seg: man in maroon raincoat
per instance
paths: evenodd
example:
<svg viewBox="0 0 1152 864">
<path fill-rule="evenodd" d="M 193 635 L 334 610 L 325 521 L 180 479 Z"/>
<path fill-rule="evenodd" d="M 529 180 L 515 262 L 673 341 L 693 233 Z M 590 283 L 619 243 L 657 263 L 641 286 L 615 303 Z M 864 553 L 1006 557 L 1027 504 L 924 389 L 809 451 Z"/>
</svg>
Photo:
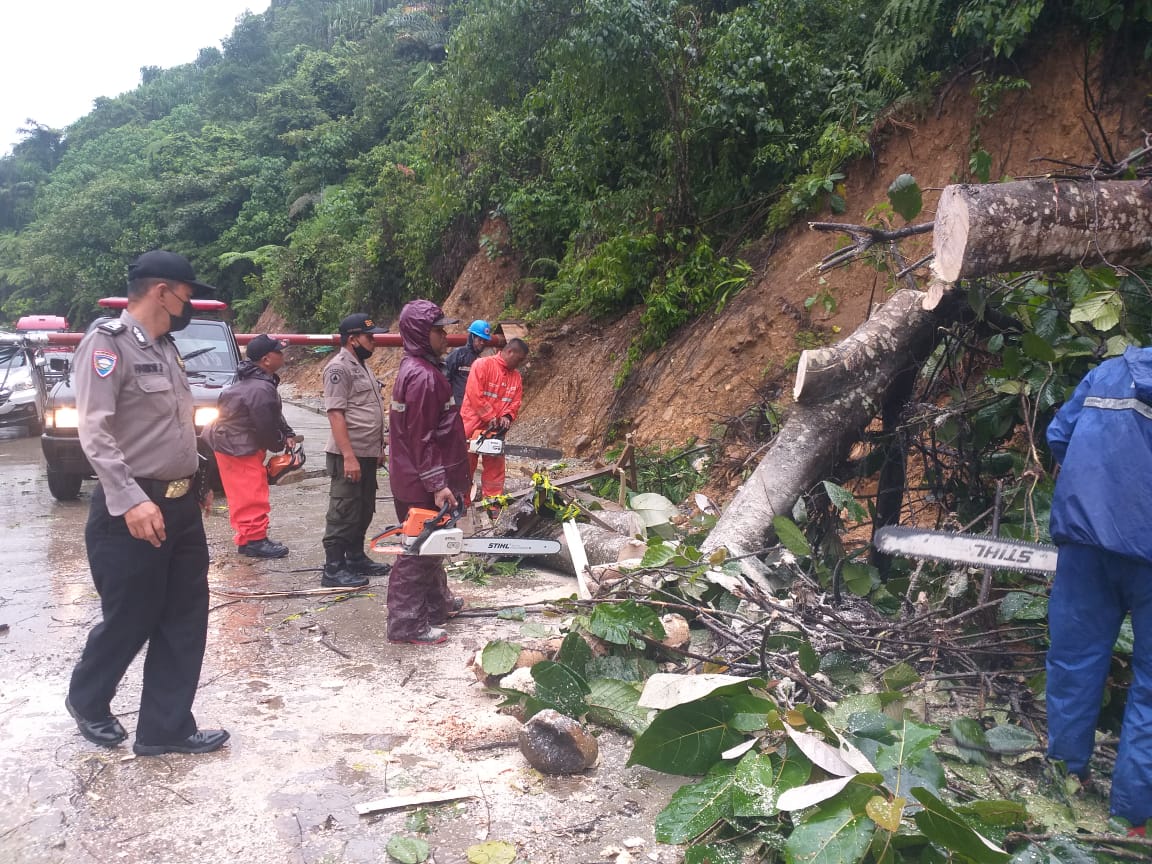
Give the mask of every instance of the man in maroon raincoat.
<svg viewBox="0 0 1152 864">
<path fill-rule="evenodd" d="M 403 522 L 412 506 L 439 510 L 445 503 L 455 505 L 459 497 L 465 495 L 469 481 L 467 445 L 458 406 L 454 403 L 451 386 L 439 361 L 448 345 L 444 327 L 459 320 L 445 317 L 439 306 L 429 300 L 415 300 L 405 305 L 398 320 L 404 354 L 393 387 L 390 412 L 389 477 L 399 522 Z M 447 640 L 447 633 L 441 626 L 463 606 L 449 590 L 442 558 L 435 556 L 403 556 L 398 557 L 391 572 L 387 599 L 388 613 L 387 636 L 392 643 L 439 644 Z"/>
</svg>

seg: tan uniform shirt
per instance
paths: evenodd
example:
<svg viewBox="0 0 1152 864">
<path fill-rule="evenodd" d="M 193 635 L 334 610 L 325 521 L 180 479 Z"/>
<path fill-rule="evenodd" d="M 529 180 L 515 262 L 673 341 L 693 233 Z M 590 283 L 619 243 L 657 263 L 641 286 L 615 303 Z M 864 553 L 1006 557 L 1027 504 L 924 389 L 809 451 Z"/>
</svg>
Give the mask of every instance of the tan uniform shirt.
<svg viewBox="0 0 1152 864">
<path fill-rule="evenodd" d="M 381 385 L 370 371 L 348 350 L 341 348 L 325 367 L 323 377 L 324 410 L 341 410 L 344 414 L 352 447 L 356 456 L 364 458 L 381 458 L 386 440 L 385 413 Z M 336 454 L 342 453 L 330 433 L 325 451 Z"/>
<path fill-rule="evenodd" d="M 104 490 L 110 515 L 121 516 L 131 508 L 150 499 L 133 478 L 172 480 L 191 477 L 198 468 L 193 396 L 175 345 L 167 336 L 154 341 L 127 311 L 123 311 L 119 320 L 96 327 L 85 335 L 75 353 L 73 371 L 79 416 L 79 436 L 82 447 Z"/>
</svg>

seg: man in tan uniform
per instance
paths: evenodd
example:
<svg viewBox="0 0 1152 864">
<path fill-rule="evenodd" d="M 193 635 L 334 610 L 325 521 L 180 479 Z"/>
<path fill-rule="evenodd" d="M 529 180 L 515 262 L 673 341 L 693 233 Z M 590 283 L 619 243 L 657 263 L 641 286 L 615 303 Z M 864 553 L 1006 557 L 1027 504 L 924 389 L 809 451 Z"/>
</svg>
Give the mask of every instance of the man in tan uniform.
<svg viewBox="0 0 1152 864">
<path fill-rule="evenodd" d="M 326 468 L 331 481 L 329 506 L 323 543 L 326 557 L 322 582 L 325 587 L 358 587 L 368 584 L 369 577 L 387 575 L 390 565 L 374 562 L 365 555 L 364 542 L 374 514 L 377 489 L 377 469 L 383 456 L 386 443 L 385 413 L 381 385 L 364 363 L 376 349 L 372 334 L 386 332 L 362 312 L 345 317 L 339 326 L 341 349 L 325 367 L 323 379 L 324 406 L 331 426 L 331 434 L 326 445 Z"/>
<path fill-rule="evenodd" d="M 197 282 L 192 267 L 182 256 L 159 250 L 140 255 L 128 268 L 128 306 L 118 320 L 106 321 L 89 330 L 77 348 L 73 363 L 81 445 L 100 482 L 93 494 L 85 535 L 90 568 L 104 617 L 92 630 L 73 673 L 65 705 L 84 737 L 100 746 L 117 747 L 128 735 L 109 706 L 124 673 L 145 642 L 148 646 L 134 748 L 135 754 L 204 753 L 219 749 L 230 738 L 227 730 L 199 730 L 191 711 L 205 650 L 208 612 L 208 549 L 194 480 L 199 467 L 191 390 L 170 332 L 185 328 L 192 315 L 191 296 L 215 289 Z"/>
</svg>

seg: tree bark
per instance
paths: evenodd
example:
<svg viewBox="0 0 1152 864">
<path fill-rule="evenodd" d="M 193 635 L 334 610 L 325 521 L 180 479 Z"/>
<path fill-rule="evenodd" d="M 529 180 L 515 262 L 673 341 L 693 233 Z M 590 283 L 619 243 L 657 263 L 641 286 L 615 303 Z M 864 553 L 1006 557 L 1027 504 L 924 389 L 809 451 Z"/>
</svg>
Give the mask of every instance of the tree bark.
<svg viewBox="0 0 1152 864">
<path fill-rule="evenodd" d="M 771 522 L 776 515 L 790 515 L 796 500 L 831 472 L 883 406 L 889 386 L 902 374 L 918 368 L 932 351 L 938 326 L 951 318 L 959 303 L 948 301 L 933 311 L 923 309 L 924 292 L 907 289 L 898 291 L 866 322 L 839 345 L 804 353 L 801 362 L 804 380 L 797 383 L 797 403 L 764 458 L 727 507 L 701 548 L 706 552 L 724 547 L 730 556 L 750 556 L 764 547 L 773 537 Z M 763 589 L 772 586 L 762 565 L 752 556 L 741 560 L 742 574 Z"/>
<path fill-rule="evenodd" d="M 1112 266 L 1137 267 L 1152 264 L 1152 181 L 1096 181 L 1044 180 L 981 185 L 962 184 L 945 187 L 939 202 L 935 219 L 933 272 L 945 282 L 1006 272 L 1029 270 L 1065 270 L 1078 265 L 1108 264 Z"/>
</svg>

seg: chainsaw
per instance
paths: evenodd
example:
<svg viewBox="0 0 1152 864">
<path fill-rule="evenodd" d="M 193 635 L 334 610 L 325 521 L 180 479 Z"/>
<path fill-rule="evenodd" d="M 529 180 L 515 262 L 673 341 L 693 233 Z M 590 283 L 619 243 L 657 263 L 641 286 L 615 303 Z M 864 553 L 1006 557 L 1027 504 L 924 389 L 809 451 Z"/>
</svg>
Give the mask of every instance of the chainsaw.
<svg viewBox="0 0 1152 864">
<path fill-rule="evenodd" d="M 475 454 L 498 456 L 507 456 L 546 459 L 558 459 L 563 457 L 562 451 L 555 449 L 506 443 L 503 439 L 504 430 L 492 429 L 478 431 L 475 437 L 469 441 L 469 452 Z"/>
<path fill-rule="evenodd" d="M 1051 575 L 1055 573 L 1058 554 L 1057 547 L 1027 541 L 899 526 L 881 527 L 874 533 L 873 544 L 882 553 L 975 566 Z"/>
<path fill-rule="evenodd" d="M 370 548 L 373 552 L 392 555 L 447 556 L 465 553 L 484 555 L 527 556 L 557 554 L 562 548 L 557 540 L 510 537 L 464 537 L 462 529 L 456 527 L 456 523 L 466 510 L 462 504 L 455 506 L 446 503 L 439 511 L 411 507 L 403 524 L 393 526 L 372 538 Z"/>
</svg>

